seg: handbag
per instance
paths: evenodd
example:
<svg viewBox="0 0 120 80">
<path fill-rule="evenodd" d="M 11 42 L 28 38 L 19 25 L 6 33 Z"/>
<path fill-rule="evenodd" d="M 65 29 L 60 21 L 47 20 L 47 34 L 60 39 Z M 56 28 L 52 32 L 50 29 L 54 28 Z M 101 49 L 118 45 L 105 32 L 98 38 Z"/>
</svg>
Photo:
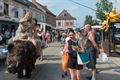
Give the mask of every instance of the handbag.
<svg viewBox="0 0 120 80">
<path fill-rule="evenodd" d="M 67 72 L 68 68 L 68 66 L 69 54 L 64 52 L 63 53 L 61 59 L 62 64 L 61 62 L 62 66 L 62 68 L 63 72 Z"/>
<path fill-rule="evenodd" d="M 77 63 L 80 65 L 82 65 L 86 64 L 90 62 L 90 58 L 89 54 L 86 50 L 86 48 L 83 54 L 82 52 L 81 54 L 77 52 Z"/>
<path fill-rule="evenodd" d="M 103 52 L 100 54 L 100 58 L 102 62 L 107 62 L 109 60 L 107 54 Z"/>
</svg>

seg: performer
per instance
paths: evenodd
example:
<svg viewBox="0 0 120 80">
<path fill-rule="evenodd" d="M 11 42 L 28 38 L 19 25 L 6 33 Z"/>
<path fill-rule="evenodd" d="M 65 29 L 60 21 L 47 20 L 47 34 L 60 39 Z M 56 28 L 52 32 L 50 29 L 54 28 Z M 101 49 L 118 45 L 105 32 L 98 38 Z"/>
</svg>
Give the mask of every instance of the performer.
<svg viewBox="0 0 120 80">
<path fill-rule="evenodd" d="M 31 36 L 34 34 L 35 30 L 33 26 L 32 13 L 30 12 L 28 12 L 24 15 L 26 16 L 24 16 L 20 19 L 18 29 L 17 28 L 15 37 L 12 37 L 9 41 L 8 43 L 11 43 L 16 40 L 25 40 L 23 41 L 28 40 L 33 37 Z"/>
</svg>

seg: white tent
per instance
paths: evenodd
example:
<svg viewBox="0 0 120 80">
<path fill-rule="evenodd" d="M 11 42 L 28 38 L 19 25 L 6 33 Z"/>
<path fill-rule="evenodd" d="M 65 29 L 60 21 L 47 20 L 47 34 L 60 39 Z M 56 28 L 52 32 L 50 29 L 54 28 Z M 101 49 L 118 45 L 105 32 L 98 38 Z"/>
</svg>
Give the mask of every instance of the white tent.
<svg viewBox="0 0 120 80">
<path fill-rule="evenodd" d="M 92 26 L 92 28 L 96 28 L 97 29 L 102 27 L 102 25 L 94 25 L 96 26 Z"/>
</svg>

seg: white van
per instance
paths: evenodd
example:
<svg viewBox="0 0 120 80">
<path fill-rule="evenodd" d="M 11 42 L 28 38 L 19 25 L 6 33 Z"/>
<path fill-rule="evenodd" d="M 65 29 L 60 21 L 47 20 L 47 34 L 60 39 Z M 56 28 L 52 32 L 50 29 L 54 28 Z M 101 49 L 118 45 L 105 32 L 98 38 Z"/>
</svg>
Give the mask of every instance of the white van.
<svg viewBox="0 0 120 80">
<path fill-rule="evenodd" d="M 114 31 L 113 29 L 114 33 L 114 41 L 113 39 L 114 43 L 119 44 L 120 44 L 120 23 L 114 23 L 115 29 Z"/>
</svg>

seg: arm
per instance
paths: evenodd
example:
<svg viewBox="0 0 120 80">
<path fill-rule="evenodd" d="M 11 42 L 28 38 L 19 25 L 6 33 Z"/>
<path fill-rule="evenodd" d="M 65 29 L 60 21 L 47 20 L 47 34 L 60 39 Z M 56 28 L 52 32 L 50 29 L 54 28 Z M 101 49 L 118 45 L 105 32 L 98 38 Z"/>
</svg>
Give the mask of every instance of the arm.
<svg viewBox="0 0 120 80">
<path fill-rule="evenodd" d="M 81 46 L 80 44 L 81 48 L 81 52 L 84 52 L 84 46 L 85 48 L 83 41 L 81 41 Z"/>
<path fill-rule="evenodd" d="M 43 31 L 42 33 L 42 38 L 44 42 L 45 40 L 45 35 Z"/>
<path fill-rule="evenodd" d="M 66 54 L 67 53 L 69 52 L 68 47 L 69 46 L 67 42 L 64 46 L 63 52 L 64 50 Z"/>
<path fill-rule="evenodd" d="M 90 32 L 89 35 L 89 39 L 92 43 L 95 48 L 98 49 L 99 49 L 96 42 L 95 41 L 95 36 L 93 32 Z"/>
</svg>

